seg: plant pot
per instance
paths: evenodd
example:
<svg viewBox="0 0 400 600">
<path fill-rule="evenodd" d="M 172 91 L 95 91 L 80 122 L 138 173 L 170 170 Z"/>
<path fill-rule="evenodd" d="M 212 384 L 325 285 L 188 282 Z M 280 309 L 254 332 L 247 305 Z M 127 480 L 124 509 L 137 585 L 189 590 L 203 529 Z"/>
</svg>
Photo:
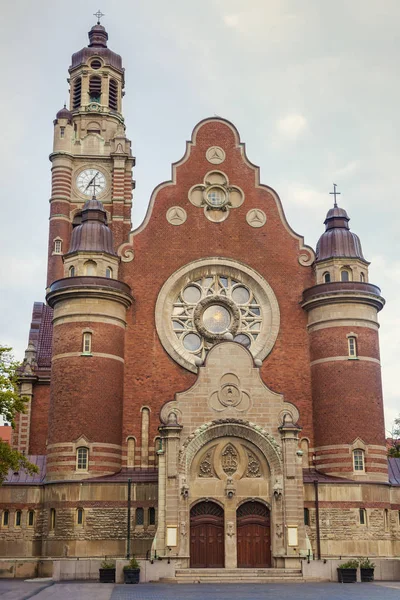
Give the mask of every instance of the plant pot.
<svg viewBox="0 0 400 600">
<path fill-rule="evenodd" d="M 374 568 L 362 568 L 360 569 L 361 573 L 361 582 L 369 582 L 374 581 Z"/>
<path fill-rule="evenodd" d="M 104 569 L 100 568 L 99 571 L 99 579 L 101 583 L 115 583 L 116 568 L 110 569 Z"/>
<path fill-rule="evenodd" d="M 338 581 L 341 583 L 352 583 L 357 581 L 357 569 L 341 569 L 337 568 L 338 576 Z"/>
<path fill-rule="evenodd" d="M 139 582 L 140 574 L 140 570 L 141 569 L 138 568 L 134 569 L 125 569 L 123 570 L 124 578 L 124 583 L 129 584 L 138 584 Z"/>
</svg>

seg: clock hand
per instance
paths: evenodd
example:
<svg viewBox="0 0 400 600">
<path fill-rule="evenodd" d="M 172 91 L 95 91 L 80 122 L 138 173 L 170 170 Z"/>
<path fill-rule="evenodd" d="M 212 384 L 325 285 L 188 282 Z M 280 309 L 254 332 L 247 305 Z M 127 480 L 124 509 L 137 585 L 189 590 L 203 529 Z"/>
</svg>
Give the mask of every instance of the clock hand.
<svg viewBox="0 0 400 600">
<path fill-rule="evenodd" d="M 88 184 L 85 189 L 85 191 L 92 185 L 96 178 L 99 174 L 99 170 L 94 176 L 90 182 Z"/>
</svg>

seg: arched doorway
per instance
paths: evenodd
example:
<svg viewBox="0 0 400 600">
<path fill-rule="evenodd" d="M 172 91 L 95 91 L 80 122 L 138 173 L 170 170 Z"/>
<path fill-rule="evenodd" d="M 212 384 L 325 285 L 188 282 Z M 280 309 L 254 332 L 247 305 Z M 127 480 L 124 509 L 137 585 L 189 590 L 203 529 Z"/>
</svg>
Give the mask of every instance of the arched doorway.
<svg viewBox="0 0 400 600">
<path fill-rule="evenodd" d="M 271 543 L 270 532 L 270 511 L 264 504 L 254 501 L 248 501 L 241 505 L 237 511 L 237 564 L 239 568 L 262 568 L 271 566 L 271 551 L 270 547 Z"/>
<path fill-rule="evenodd" d="M 203 501 L 193 506 L 190 512 L 190 566 L 193 568 L 219 568 L 224 567 L 224 510 L 217 504 L 210 501 Z"/>
</svg>

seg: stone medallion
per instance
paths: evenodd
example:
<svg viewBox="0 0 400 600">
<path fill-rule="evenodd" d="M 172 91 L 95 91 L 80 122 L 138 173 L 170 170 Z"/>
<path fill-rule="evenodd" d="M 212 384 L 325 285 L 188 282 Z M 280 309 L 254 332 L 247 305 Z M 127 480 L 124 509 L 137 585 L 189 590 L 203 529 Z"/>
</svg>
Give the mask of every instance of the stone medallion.
<svg viewBox="0 0 400 600">
<path fill-rule="evenodd" d="M 206 160 L 212 164 L 220 164 L 225 161 L 226 155 L 224 151 L 221 147 L 215 146 L 211 146 L 206 152 Z"/>
<path fill-rule="evenodd" d="M 187 213 L 186 212 L 183 208 L 178 206 L 174 206 L 169 209 L 168 210 L 166 214 L 167 221 L 171 224 L 176 226 L 182 224 L 186 221 L 187 217 Z"/>
<path fill-rule="evenodd" d="M 266 222 L 267 218 L 266 219 L 266 214 L 260 209 L 251 209 L 247 214 L 246 216 L 246 220 L 249 225 L 255 228 L 259 228 L 263 226 Z"/>
</svg>

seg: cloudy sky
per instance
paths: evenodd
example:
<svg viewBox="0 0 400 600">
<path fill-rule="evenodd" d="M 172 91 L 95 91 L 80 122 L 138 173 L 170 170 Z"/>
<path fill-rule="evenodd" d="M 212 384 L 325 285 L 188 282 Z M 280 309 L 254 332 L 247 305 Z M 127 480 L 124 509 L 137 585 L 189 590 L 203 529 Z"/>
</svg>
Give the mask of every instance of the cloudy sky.
<svg viewBox="0 0 400 600">
<path fill-rule="evenodd" d="M 231 120 L 239 130 L 250 160 L 261 167 L 261 181 L 278 190 L 291 226 L 313 247 L 323 230 L 323 220 L 331 202 L 332 181 L 338 184 L 341 205 L 350 213 L 352 230 L 360 236 L 366 258 L 371 261 L 370 281 L 380 286 L 388 304 L 380 316 L 384 391 L 388 429 L 400 410 L 398 372 L 400 365 L 400 295 L 399 124 L 400 84 L 398 76 L 400 3 L 396 0 L 246 0 L 101 0 L 111 48 L 122 55 L 126 72 L 125 119 L 137 161 L 133 219 L 135 227 L 142 221 L 153 187 L 170 177 L 170 164 L 181 158 L 194 125 L 205 117 L 219 115 Z M 71 54 L 87 44 L 87 32 L 96 20 L 92 15 L 99 7 L 91 1 L 5 0 L 2 5 L 0 41 L 2 47 L 1 144 L 1 253 L 0 342 L 12 346 L 20 359 L 26 346 L 33 300 L 44 300 L 50 182 L 50 164 L 47 157 L 52 148 L 53 118 L 68 96 L 67 73 Z"/>
</svg>

